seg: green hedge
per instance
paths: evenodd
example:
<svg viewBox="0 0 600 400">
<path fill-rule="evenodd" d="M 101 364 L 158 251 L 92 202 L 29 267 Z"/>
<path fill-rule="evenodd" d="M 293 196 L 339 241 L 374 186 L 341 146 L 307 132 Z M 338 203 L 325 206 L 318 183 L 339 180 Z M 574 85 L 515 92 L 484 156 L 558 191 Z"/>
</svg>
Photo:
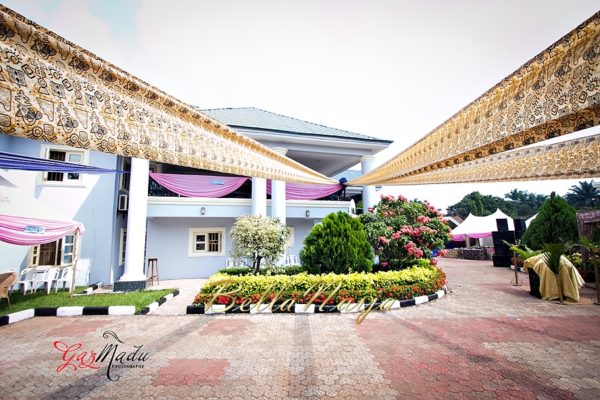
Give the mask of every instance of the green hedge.
<svg viewBox="0 0 600 400">
<path fill-rule="evenodd" d="M 310 275 L 303 273 L 292 276 L 279 275 L 271 276 L 232 276 L 221 274 L 216 274 L 209 279 L 194 300 L 194 304 L 198 305 L 210 302 L 218 292 L 224 293 L 240 289 L 230 296 L 220 295 L 215 299 L 214 304 L 231 304 L 232 300 L 238 305 L 245 301 L 255 303 L 266 293 L 271 294 L 266 297 L 270 302 L 278 294 L 276 303 L 290 299 L 299 304 L 305 303 L 317 293 L 320 287 L 326 287 L 313 303 L 321 304 L 339 284 L 340 288 L 328 302 L 328 304 L 337 304 L 341 301 L 356 302 L 361 299 L 369 297 L 379 301 L 390 299 L 400 300 L 426 294 L 430 294 L 442 288 L 445 284 L 445 275 L 443 271 L 423 261 L 420 266 L 398 271 L 392 271 L 373 273 L 365 273 Z"/>
<path fill-rule="evenodd" d="M 292 265 L 294 266 L 280 267 L 271 267 L 264 269 L 259 270 L 259 275 L 295 275 L 303 272 L 307 272 L 305 268 L 299 265 Z M 251 275 L 252 273 L 251 268 L 247 267 L 234 267 L 230 268 L 226 268 L 218 271 L 218 273 L 226 275 L 235 276 Z"/>
</svg>

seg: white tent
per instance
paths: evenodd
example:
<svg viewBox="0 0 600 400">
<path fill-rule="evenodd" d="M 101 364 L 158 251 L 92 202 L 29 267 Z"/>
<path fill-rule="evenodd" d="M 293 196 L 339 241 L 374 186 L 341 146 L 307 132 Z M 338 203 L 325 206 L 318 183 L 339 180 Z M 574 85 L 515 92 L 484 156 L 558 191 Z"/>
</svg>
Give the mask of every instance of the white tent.
<svg viewBox="0 0 600 400">
<path fill-rule="evenodd" d="M 514 222 L 512 218 L 508 216 L 499 209 L 497 209 L 493 214 L 483 217 L 475 216 L 471 214 L 458 226 L 451 231 L 452 240 L 459 241 L 463 241 L 467 238 L 483 238 L 491 236 L 493 231 L 498 231 L 496 219 L 507 219 L 509 230 L 514 230 Z"/>
<path fill-rule="evenodd" d="M 71 220 L 32 196 L 22 191 L 0 175 L 0 241 L 16 245 L 35 245 L 52 242 L 66 235 L 74 234 L 73 265 L 77 265 L 77 258 L 79 247 L 79 236 L 85 230 L 81 223 Z M 73 282 L 71 289 L 73 291 L 76 273 L 73 273 Z"/>
<path fill-rule="evenodd" d="M 532 221 L 536 218 L 538 214 L 537 213 L 531 217 L 530 218 L 526 220 L 526 226 L 528 229 Z"/>
</svg>

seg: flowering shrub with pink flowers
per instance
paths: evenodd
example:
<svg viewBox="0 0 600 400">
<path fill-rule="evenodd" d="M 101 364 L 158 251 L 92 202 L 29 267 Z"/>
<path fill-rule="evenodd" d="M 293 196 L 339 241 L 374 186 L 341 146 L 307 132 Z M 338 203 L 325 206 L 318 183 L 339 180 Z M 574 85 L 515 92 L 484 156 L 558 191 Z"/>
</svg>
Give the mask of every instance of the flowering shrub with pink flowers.
<svg viewBox="0 0 600 400">
<path fill-rule="evenodd" d="M 368 212 L 362 215 L 360 219 L 364 226 L 367 238 L 376 253 L 379 257 L 381 269 L 401 269 L 417 264 L 419 259 L 431 259 L 433 252 L 438 249 L 443 249 L 450 238 L 450 228 L 440 212 L 427 202 L 415 201 L 409 201 L 403 196 L 396 197 L 389 195 L 382 195 L 380 203 L 374 208 L 369 208 Z"/>
</svg>

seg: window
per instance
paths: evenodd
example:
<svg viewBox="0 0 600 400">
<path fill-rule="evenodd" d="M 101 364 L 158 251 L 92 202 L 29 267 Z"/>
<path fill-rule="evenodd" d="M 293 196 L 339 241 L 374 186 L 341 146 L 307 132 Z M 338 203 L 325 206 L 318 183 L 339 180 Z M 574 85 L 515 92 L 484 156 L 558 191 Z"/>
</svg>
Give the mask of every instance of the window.
<svg viewBox="0 0 600 400">
<path fill-rule="evenodd" d="M 127 233 L 127 229 L 125 228 L 121 228 L 120 233 L 120 237 L 119 258 L 119 265 L 124 265 L 125 263 L 126 245 Z"/>
<path fill-rule="evenodd" d="M 225 228 L 193 228 L 189 230 L 189 241 L 188 256 L 191 257 L 216 256 L 224 256 L 225 240 Z"/>
<path fill-rule="evenodd" d="M 29 258 L 29 265 L 32 266 L 48 265 L 57 266 L 61 266 L 72 265 L 74 256 L 74 235 L 68 235 L 54 242 L 38 245 L 30 247 Z"/>
<path fill-rule="evenodd" d="M 42 156 L 50 160 L 63 161 L 76 164 L 85 164 L 86 154 L 85 150 L 72 150 L 66 147 L 65 148 L 43 147 Z M 68 183 L 66 184 L 82 183 L 82 177 L 80 173 L 68 172 L 69 173 L 57 172 L 45 172 L 42 177 L 42 182 L 47 184 L 54 183 Z"/>
<path fill-rule="evenodd" d="M 130 180 L 130 173 L 121 173 L 120 176 L 120 190 L 125 192 L 129 192 Z M 130 172 L 131 170 L 131 159 L 129 158 L 123 157 L 121 160 L 121 170 L 124 171 Z"/>
</svg>

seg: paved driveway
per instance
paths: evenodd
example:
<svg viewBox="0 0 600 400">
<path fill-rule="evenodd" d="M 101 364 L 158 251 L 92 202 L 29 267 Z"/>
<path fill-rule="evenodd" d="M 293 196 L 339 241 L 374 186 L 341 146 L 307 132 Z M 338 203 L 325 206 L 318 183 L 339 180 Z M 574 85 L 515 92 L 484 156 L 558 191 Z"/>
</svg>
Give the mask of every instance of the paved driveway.
<svg viewBox="0 0 600 400">
<path fill-rule="evenodd" d="M 120 317 L 40 317 L 0 328 L 2 351 L 0 358 L 0 399 L 131 398 L 163 399 L 170 398 L 223 398 L 227 399 L 264 398 L 346 398 L 351 399 L 434 398 L 451 399 L 466 398 L 597 399 L 600 392 L 600 306 L 591 305 L 590 295 L 585 293 L 587 305 L 560 305 L 535 299 L 526 294 L 527 287 L 515 287 L 510 284 L 514 274 L 505 269 L 496 269 L 486 262 L 442 260 L 452 294 L 431 303 L 385 313 L 372 313 L 358 326 L 353 315 L 227 315 L 215 316 L 155 315 Z M 90 363 L 92 351 L 96 353 L 96 363 Z"/>
</svg>

